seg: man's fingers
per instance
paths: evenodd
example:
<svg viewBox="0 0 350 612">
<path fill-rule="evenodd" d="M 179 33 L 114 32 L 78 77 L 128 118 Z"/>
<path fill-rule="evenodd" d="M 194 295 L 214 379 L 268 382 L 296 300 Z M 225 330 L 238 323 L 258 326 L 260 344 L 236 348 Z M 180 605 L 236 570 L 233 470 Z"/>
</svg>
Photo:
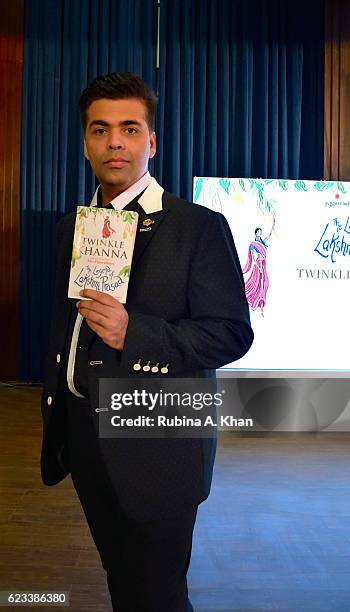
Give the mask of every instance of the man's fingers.
<svg viewBox="0 0 350 612">
<path fill-rule="evenodd" d="M 77 307 L 81 315 L 85 317 L 90 315 L 91 312 L 94 312 L 103 317 L 108 318 L 112 314 L 111 307 L 100 303 L 94 300 L 82 300 L 77 303 Z"/>
<path fill-rule="evenodd" d="M 122 337 L 121 335 L 117 336 L 115 334 L 111 334 L 108 330 L 99 324 L 86 319 L 87 324 L 91 330 L 95 333 L 110 347 L 114 349 L 122 350 L 125 336 L 125 332 Z"/>
<path fill-rule="evenodd" d="M 97 323 L 90 320 L 91 319 L 86 319 L 87 324 L 92 330 L 95 333 L 100 337 L 101 337 L 101 339 L 105 332 L 105 328 Z"/>
<path fill-rule="evenodd" d="M 82 290 L 81 296 L 88 299 L 77 301 L 77 306 L 80 314 L 84 317 L 90 329 L 94 332 L 109 346 L 114 349 L 122 350 L 124 343 L 127 325 L 128 325 L 128 315 L 123 305 L 113 297 L 94 290 Z"/>
<path fill-rule="evenodd" d="M 120 304 L 119 300 L 108 294 L 98 291 L 91 289 L 84 289 L 80 291 L 80 295 L 85 298 L 110 306 L 115 306 L 116 304 Z"/>
<path fill-rule="evenodd" d="M 99 325 L 100 327 L 105 329 L 110 326 L 110 320 L 106 317 L 92 310 L 83 310 L 79 312 L 88 323 L 92 322 Z"/>
</svg>

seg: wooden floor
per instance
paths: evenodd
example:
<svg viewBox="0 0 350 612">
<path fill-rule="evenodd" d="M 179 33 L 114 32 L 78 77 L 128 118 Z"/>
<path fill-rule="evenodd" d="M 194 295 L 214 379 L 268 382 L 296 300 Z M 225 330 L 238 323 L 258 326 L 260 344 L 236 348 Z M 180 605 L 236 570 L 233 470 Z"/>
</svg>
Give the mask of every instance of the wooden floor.
<svg viewBox="0 0 350 612">
<path fill-rule="evenodd" d="M 196 612 L 268 611 L 301 612 L 312 610 L 342 612 L 350 612 L 350 436 L 346 434 L 297 434 L 268 437 L 239 437 L 225 434 L 220 440 L 212 492 L 208 501 L 201 505 L 196 526 L 189 578 L 190 596 Z M 111 612 L 104 575 L 70 479 L 55 487 L 46 487 L 41 483 L 38 464 L 41 433 L 39 405 L 40 389 L 0 386 L 1 423 L 0 511 L 1 533 L 0 590 L 62 590 L 70 592 L 70 610 L 74 612 Z M 40 607 L 50 612 L 53 607 Z"/>
</svg>

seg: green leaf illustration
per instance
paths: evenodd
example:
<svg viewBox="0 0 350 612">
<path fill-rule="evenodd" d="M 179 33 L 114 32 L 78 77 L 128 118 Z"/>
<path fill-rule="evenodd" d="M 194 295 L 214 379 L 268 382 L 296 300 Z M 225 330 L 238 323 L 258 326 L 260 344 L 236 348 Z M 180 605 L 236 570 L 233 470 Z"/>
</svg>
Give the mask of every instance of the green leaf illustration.
<svg viewBox="0 0 350 612">
<path fill-rule="evenodd" d="M 118 273 L 118 276 L 130 276 L 130 271 L 131 267 L 130 265 L 126 265 L 128 266 L 124 266 Z"/>
<path fill-rule="evenodd" d="M 254 189 L 255 185 L 255 180 L 253 179 L 249 179 L 249 182 L 251 189 Z"/>
<path fill-rule="evenodd" d="M 122 217 L 125 223 L 129 224 L 130 225 L 132 224 L 135 218 L 134 212 L 132 211 L 124 211 L 126 212 L 122 212 Z"/>
<path fill-rule="evenodd" d="M 346 191 L 342 182 L 337 182 L 337 186 L 339 191 L 343 194 L 347 193 L 346 192 Z"/>
<path fill-rule="evenodd" d="M 278 184 L 284 191 L 287 191 L 288 189 L 288 181 L 286 180 L 280 180 L 279 179 Z"/>
<path fill-rule="evenodd" d="M 294 184 L 295 188 L 300 191 L 307 191 L 307 188 L 304 181 L 300 180 L 296 180 Z"/>
<path fill-rule="evenodd" d="M 229 179 L 225 179 L 221 178 L 223 179 L 219 179 L 219 184 L 228 195 L 229 195 L 230 180 Z"/>
<path fill-rule="evenodd" d="M 330 189 L 334 184 L 334 182 L 332 182 L 318 181 L 314 183 L 314 188 L 319 191 L 321 192 Z"/>
<path fill-rule="evenodd" d="M 197 178 L 195 184 L 194 202 L 198 202 L 198 199 L 202 189 L 203 182 L 203 178 Z"/>
<path fill-rule="evenodd" d="M 246 191 L 245 186 L 244 180 L 240 178 L 239 180 L 239 184 L 242 190 L 245 191 Z"/>
</svg>

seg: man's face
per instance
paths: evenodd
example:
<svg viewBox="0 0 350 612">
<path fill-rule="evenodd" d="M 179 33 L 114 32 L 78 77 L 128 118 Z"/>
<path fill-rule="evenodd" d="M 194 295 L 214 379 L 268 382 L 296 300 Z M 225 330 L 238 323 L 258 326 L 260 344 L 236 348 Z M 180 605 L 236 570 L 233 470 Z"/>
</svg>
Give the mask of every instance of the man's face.
<svg viewBox="0 0 350 612">
<path fill-rule="evenodd" d="M 261 230 L 259 230 L 261 229 L 257 230 L 255 234 L 256 238 L 256 239 L 260 239 L 261 237 Z"/>
<path fill-rule="evenodd" d="M 101 99 L 93 102 L 87 110 L 87 120 L 84 138 L 84 153 L 100 183 L 103 191 L 114 197 L 132 185 L 146 173 L 148 165 L 148 160 L 154 156 L 156 151 L 156 136 L 154 132 L 150 132 L 146 119 L 146 108 L 142 100 L 132 98 L 119 100 Z"/>
</svg>

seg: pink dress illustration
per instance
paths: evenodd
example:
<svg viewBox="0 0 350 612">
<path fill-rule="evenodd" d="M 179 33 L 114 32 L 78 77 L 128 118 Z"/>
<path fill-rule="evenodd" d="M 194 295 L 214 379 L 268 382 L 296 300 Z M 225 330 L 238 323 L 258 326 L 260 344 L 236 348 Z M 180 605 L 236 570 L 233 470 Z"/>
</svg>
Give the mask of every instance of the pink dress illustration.
<svg viewBox="0 0 350 612">
<path fill-rule="evenodd" d="M 102 237 L 105 238 L 109 238 L 111 234 L 111 233 L 115 233 L 115 230 L 111 227 L 109 217 L 107 216 L 104 222 L 104 225 L 102 231 Z"/>
<path fill-rule="evenodd" d="M 268 245 L 267 241 L 270 237 L 274 228 L 275 222 L 275 217 L 273 217 L 273 223 L 272 228 L 267 238 L 261 239 L 262 228 L 255 228 L 255 240 L 252 241 L 249 246 L 247 261 L 242 271 L 244 276 L 245 290 L 248 303 L 252 310 L 260 309 L 262 317 L 266 301 L 266 297 L 269 284 L 269 280 L 267 272 L 266 259 Z"/>
</svg>

